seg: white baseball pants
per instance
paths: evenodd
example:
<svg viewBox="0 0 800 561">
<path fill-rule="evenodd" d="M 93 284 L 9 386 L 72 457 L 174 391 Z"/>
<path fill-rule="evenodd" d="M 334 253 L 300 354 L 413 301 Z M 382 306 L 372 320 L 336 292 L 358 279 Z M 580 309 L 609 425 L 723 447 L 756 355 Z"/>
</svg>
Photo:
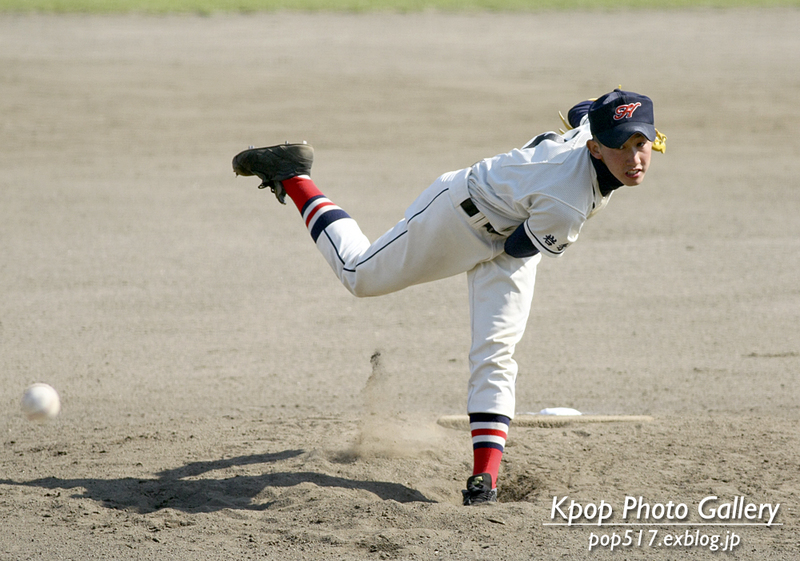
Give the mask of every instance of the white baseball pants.
<svg viewBox="0 0 800 561">
<path fill-rule="evenodd" d="M 345 287 L 355 296 L 362 297 L 386 294 L 417 284 L 433 281 L 466 272 L 468 281 L 472 340 L 469 358 L 471 372 L 468 389 L 468 413 L 495 413 L 513 418 L 515 410 L 515 384 L 518 368 L 512 354 L 525 329 L 533 295 L 536 267 L 542 255 L 516 259 L 503 252 L 505 238 L 486 229 L 487 221 L 481 212 L 470 217 L 460 204 L 469 198 L 467 186 L 469 168 L 442 175 L 410 205 L 401 221 L 373 243 L 369 242 L 353 219 L 348 217 L 331 222 L 317 238 L 316 245 Z"/>
</svg>

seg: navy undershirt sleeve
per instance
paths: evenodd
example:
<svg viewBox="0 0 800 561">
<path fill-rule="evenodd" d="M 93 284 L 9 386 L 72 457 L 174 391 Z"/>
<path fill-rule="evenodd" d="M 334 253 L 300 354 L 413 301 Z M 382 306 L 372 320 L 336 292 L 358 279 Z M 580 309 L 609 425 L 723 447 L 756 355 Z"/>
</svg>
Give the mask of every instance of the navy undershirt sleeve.
<svg viewBox="0 0 800 561">
<path fill-rule="evenodd" d="M 536 255 L 539 251 L 533 244 L 531 240 L 525 232 L 523 223 L 507 238 L 504 247 L 506 253 L 516 258 L 529 257 Z"/>
<path fill-rule="evenodd" d="M 567 119 L 570 126 L 574 127 L 578 127 L 582 118 L 588 113 L 589 109 L 593 102 L 589 100 L 578 103 L 569 110 Z"/>
</svg>

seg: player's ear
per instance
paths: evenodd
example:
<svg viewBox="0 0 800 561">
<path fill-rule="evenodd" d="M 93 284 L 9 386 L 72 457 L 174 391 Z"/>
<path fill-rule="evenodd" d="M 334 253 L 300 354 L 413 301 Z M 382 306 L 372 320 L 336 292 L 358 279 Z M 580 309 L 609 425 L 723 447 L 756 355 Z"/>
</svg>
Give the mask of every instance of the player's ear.
<svg viewBox="0 0 800 561">
<path fill-rule="evenodd" d="M 591 155 L 597 159 L 602 161 L 602 156 L 599 143 L 594 138 L 587 140 L 586 145 L 589 150 Z"/>
</svg>

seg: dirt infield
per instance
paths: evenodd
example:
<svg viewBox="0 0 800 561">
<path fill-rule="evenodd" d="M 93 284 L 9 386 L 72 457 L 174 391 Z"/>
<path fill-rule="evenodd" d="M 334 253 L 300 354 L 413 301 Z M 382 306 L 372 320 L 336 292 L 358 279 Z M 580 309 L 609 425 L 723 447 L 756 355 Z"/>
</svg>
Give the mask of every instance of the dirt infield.
<svg viewBox="0 0 800 561">
<path fill-rule="evenodd" d="M 289 14 L 194 17 L 0 16 L 0 357 L 0 559 L 504 559 L 797 559 L 800 446 L 800 219 L 799 10 L 574 13 L 369 15 Z M 528 331 L 519 347 L 518 413 L 562 406 L 594 415 L 651 415 L 653 422 L 512 427 L 501 473 L 499 506 L 468 509 L 458 503 L 471 462 L 469 434 L 435 424 L 439 416 L 465 413 L 469 324 L 464 277 L 453 278 L 377 299 L 356 300 L 337 284 L 292 207 L 282 207 L 251 178 L 233 178 L 229 160 L 245 146 L 306 139 L 317 148 L 313 179 L 374 238 L 400 218 L 406 205 L 439 174 L 521 145 L 535 134 L 559 127 L 558 111 L 620 85 L 653 97 L 658 128 L 669 136 L 667 155 L 656 154 L 644 187 L 619 191 L 562 259 L 542 262 Z M 18 403 L 26 384 L 47 381 L 61 392 L 64 410 L 56 422 L 40 426 L 23 419 Z M 582 503 L 612 505 L 614 526 L 554 526 L 553 496 Z M 781 505 L 771 526 L 762 519 L 700 514 L 742 498 L 745 503 Z M 651 505 L 685 504 L 684 519 L 622 517 L 627 496 Z M 627 547 L 588 549 L 593 536 L 607 541 L 628 531 L 636 539 Z M 739 538 L 732 552 L 712 551 L 712 535 L 729 545 Z"/>
</svg>

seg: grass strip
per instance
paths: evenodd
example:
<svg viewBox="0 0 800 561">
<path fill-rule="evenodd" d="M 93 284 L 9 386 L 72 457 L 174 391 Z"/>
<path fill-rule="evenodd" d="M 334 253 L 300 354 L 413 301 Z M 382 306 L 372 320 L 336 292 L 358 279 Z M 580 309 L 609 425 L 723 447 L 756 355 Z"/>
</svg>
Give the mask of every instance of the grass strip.
<svg viewBox="0 0 800 561">
<path fill-rule="evenodd" d="M 721 8 L 751 7 L 756 8 L 783 7 L 800 7 L 800 0 L 0 0 L 0 13 L 151 13 L 155 14 L 178 13 L 193 13 L 206 14 L 231 12 L 308 11 L 354 12 L 387 11 L 407 13 L 431 10 L 447 12 L 489 11 L 528 12 L 559 10 L 613 10 L 646 9 Z"/>
</svg>

